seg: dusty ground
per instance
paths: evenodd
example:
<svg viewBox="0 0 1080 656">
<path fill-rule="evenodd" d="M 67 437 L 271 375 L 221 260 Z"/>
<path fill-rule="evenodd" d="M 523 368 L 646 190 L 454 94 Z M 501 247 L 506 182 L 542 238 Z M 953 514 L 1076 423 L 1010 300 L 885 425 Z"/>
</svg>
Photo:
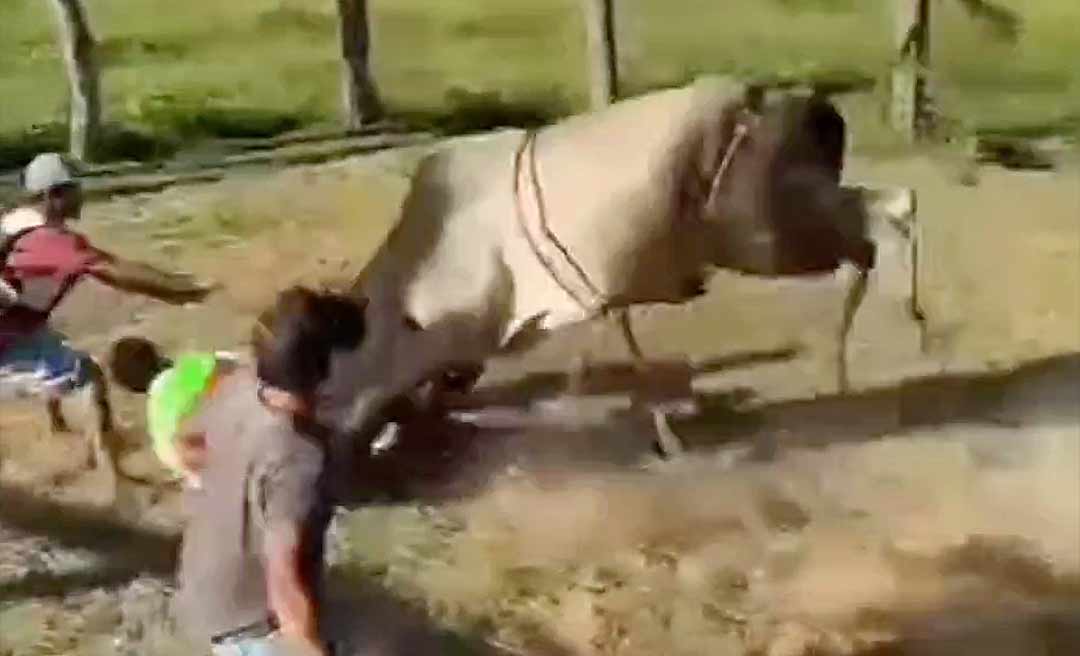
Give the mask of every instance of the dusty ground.
<svg viewBox="0 0 1080 656">
<path fill-rule="evenodd" d="M 835 281 L 772 283 L 719 275 L 707 297 L 687 307 L 643 310 L 634 315 L 644 348 L 660 357 L 688 353 L 701 369 L 695 381 L 707 412 L 680 425 L 694 445 L 712 448 L 682 464 L 639 470 L 649 433 L 634 416 L 589 425 L 588 406 L 561 409 L 580 418 L 580 429 L 482 431 L 467 453 L 469 496 L 432 511 L 416 502 L 365 509 L 342 518 L 339 573 L 363 576 L 363 598 L 347 623 L 387 654 L 455 653 L 446 637 L 425 626 L 428 616 L 468 634 L 542 653 L 592 654 L 727 653 L 1066 654 L 1080 647 L 1075 617 L 1080 597 L 1080 435 L 1072 408 L 1080 392 L 1076 360 L 1058 360 L 1011 378 L 993 379 L 993 371 L 1056 354 L 1080 352 L 1080 178 L 1075 163 L 1052 175 L 983 170 L 979 187 L 956 186 L 946 163 L 926 157 L 853 163 L 851 177 L 918 188 L 925 260 L 920 287 L 931 330 L 926 354 L 900 311 L 901 291 L 887 275 L 858 322 L 854 378 L 860 390 L 852 399 L 835 398 L 829 348 L 842 297 Z M 250 316 L 285 283 L 347 277 L 376 246 L 396 211 L 415 152 L 404 152 L 114 201 L 90 207 L 84 229 L 104 245 L 221 280 L 226 288 L 203 307 L 167 308 L 85 284 L 61 313 L 60 323 L 76 341 L 99 353 L 114 337 L 131 331 L 151 335 L 171 346 L 242 348 Z M 47 438 L 40 408 L 6 405 L 0 418 L 0 479 L 4 496 L 0 567 L 0 654 L 107 653 L 185 653 L 161 636 L 161 591 L 151 575 L 129 583 L 133 571 L 168 572 L 169 535 L 178 521 L 175 495 L 165 487 L 132 487 L 124 502 L 135 528 L 91 508 L 100 486 L 92 473 L 57 482 L 78 461 L 75 437 Z M 489 384 L 512 383 L 558 369 L 583 345 L 601 359 L 625 357 L 612 329 L 568 330 L 525 355 L 493 364 Z M 116 391 L 132 450 L 124 465 L 135 474 L 155 476 L 154 462 L 140 445 L 141 407 Z M 798 357 L 751 366 L 729 365 L 795 345 Z M 428 613 L 407 619 L 380 589 L 419 603 Z M 508 458 L 539 477 L 502 476 Z"/>
</svg>

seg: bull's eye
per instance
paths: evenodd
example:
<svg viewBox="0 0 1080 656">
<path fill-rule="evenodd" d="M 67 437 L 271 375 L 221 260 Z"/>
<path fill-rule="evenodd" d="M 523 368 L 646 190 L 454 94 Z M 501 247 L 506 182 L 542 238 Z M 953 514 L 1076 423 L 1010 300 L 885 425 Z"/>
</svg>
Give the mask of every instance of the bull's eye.
<svg viewBox="0 0 1080 656">
<path fill-rule="evenodd" d="M 412 331 L 421 331 L 422 327 L 416 319 L 409 315 L 405 315 L 402 320 L 403 325 L 407 328 Z"/>
</svg>

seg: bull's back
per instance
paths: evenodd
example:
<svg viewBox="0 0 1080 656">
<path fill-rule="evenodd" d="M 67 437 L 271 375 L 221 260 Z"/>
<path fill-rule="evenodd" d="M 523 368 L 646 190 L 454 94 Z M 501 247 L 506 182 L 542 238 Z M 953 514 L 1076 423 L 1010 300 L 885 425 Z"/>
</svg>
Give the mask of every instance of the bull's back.
<svg viewBox="0 0 1080 656">
<path fill-rule="evenodd" d="M 652 93 L 616 104 L 600 112 L 577 116 L 543 130 L 538 137 L 538 181 L 551 228 L 606 295 L 635 300 L 664 300 L 678 294 L 689 271 L 696 268 L 683 248 L 694 236 L 685 234 L 687 224 L 675 215 L 683 168 L 680 158 L 700 155 L 701 135 L 713 118 L 719 121 L 719 108 L 734 96 L 734 86 L 700 83 L 689 86 Z"/>
<path fill-rule="evenodd" d="M 515 147 L 522 139 L 522 131 L 513 130 L 454 142 L 424 158 L 415 173 L 398 222 L 356 282 L 368 295 L 400 303 L 422 326 L 449 314 L 482 311 L 490 302 L 496 269 L 495 261 L 501 237 L 496 227 L 505 220 L 496 197 L 510 194 L 510 168 Z"/>
</svg>

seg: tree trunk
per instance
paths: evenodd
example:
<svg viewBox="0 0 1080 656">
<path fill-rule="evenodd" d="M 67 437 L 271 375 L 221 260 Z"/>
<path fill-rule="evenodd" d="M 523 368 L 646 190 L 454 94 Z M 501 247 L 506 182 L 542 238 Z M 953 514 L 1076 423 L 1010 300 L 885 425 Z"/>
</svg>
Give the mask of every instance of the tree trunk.
<svg viewBox="0 0 1080 656">
<path fill-rule="evenodd" d="M 340 23 L 340 35 L 343 61 L 343 106 L 346 124 L 349 129 L 358 129 L 382 117 L 383 111 L 370 66 L 371 33 L 369 28 L 367 0 L 337 0 Z"/>
<path fill-rule="evenodd" d="M 925 135 L 929 128 L 929 92 L 926 74 L 930 64 L 930 0 L 895 0 L 894 27 L 896 55 L 897 59 L 892 72 L 890 119 L 892 126 L 908 140 L 913 141 Z"/>
<path fill-rule="evenodd" d="M 587 38 L 587 48 L 590 80 L 589 85 L 590 103 L 592 108 L 596 109 L 609 105 L 618 95 L 618 62 L 615 31 L 614 0 L 582 0 Z"/>
<path fill-rule="evenodd" d="M 99 143 L 101 123 L 100 85 L 99 72 L 95 59 L 95 45 L 82 0 L 52 0 L 60 28 L 61 49 L 63 53 L 70 89 L 70 112 L 69 123 L 70 137 L 69 150 L 72 155 L 81 160 L 90 161 L 96 156 Z"/>
</svg>

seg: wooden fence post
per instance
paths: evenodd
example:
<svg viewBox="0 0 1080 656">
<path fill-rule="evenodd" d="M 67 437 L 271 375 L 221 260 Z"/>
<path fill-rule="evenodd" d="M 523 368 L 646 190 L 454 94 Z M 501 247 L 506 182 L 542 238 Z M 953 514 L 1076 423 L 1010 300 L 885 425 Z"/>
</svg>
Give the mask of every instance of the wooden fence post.
<svg viewBox="0 0 1080 656">
<path fill-rule="evenodd" d="M 69 151 L 75 158 L 91 162 L 97 154 L 100 139 L 101 115 L 99 72 L 95 58 L 95 44 L 82 0 L 53 0 L 52 3 L 58 20 L 60 41 L 70 88 Z"/>
<path fill-rule="evenodd" d="M 618 59 L 615 30 L 615 15 L 614 0 L 582 0 L 587 38 L 587 51 L 589 70 L 589 92 L 591 108 L 596 109 L 609 105 L 618 96 Z"/>
<path fill-rule="evenodd" d="M 891 76 L 890 121 L 892 126 L 909 141 L 916 140 L 925 134 L 929 127 L 929 92 L 926 72 L 930 64 L 930 0 L 894 0 L 894 42 L 896 59 Z"/>
<path fill-rule="evenodd" d="M 348 129 L 355 130 L 382 117 L 383 109 L 371 70 L 371 33 L 369 21 L 367 0 L 337 0 L 339 15 L 339 29 L 343 62 L 343 76 L 342 87 L 345 122 Z"/>
</svg>

